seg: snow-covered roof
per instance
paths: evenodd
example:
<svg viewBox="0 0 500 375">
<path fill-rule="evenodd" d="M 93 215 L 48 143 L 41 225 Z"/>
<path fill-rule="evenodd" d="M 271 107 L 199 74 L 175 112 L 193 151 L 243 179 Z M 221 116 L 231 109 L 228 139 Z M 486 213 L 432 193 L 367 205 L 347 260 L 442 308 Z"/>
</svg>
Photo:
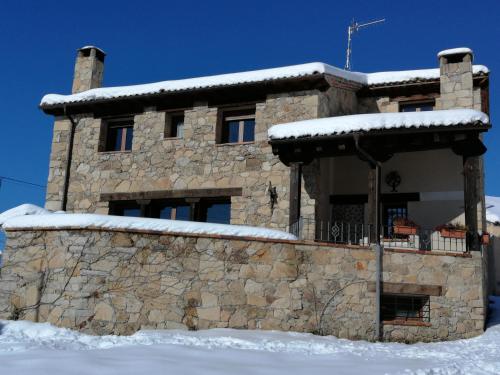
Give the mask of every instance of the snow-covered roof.
<svg viewBox="0 0 500 375">
<path fill-rule="evenodd" d="M 105 51 L 104 51 L 100 48 L 93 45 L 87 45 L 85 46 L 84 46 L 78 49 L 78 51 L 88 49 L 94 49 L 99 51 L 104 55 L 106 55 Z"/>
<path fill-rule="evenodd" d="M 281 139 L 307 137 L 338 135 L 356 132 L 364 132 L 372 130 L 442 126 L 452 126 L 472 124 L 489 124 L 489 118 L 485 113 L 470 109 L 454 109 L 450 110 L 446 110 L 415 112 L 405 112 L 385 113 L 363 114 L 342 116 L 314 119 L 280 124 L 272 126 L 268 131 L 269 138 L 273 140 Z"/>
<path fill-rule="evenodd" d="M 338 77 L 364 85 L 373 85 L 390 84 L 414 81 L 421 81 L 439 79 L 440 74 L 439 69 L 429 69 L 368 73 L 347 71 L 321 62 L 235 73 L 166 81 L 147 84 L 114 87 L 96 88 L 79 93 L 68 95 L 48 94 L 43 97 L 40 104 L 43 107 L 47 107 L 73 103 L 82 102 L 159 94 L 164 93 L 229 86 L 243 84 L 278 80 L 309 76 L 320 74 L 327 74 Z M 473 68 L 473 74 L 485 74 L 489 73 L 488 67 L 476 64 Z"/>
<path fill-rule="evenodd" d="M 488 222 L 495 223 L 500 223 L 500 197 L 491 196 L 487 196 L 485 197 L 486 203 L 485 201 L 486 207 L 486 218 Z"/>
<path fill-rule="evenodd" d="M 465 47 L 461 47 L 459 48 L 455 48 L 443 50 L 438 53 L 438 58 L 443 56 L 459 54 L 467 54 L 465 53 L 473 54 L 473 51 L 469 48 Z"/>
<path fill-rule="evenodd" d="M 138 230 L 165 233 L 230 236 L 288 240 L 297 240 L 295 236 L 287 232 L 265 228 L 239 225 L 233 225 L 160 219 L 115 216 L 109 215 L 54 213 L 33 205 L 23 205 L 0 214 L 3 219 L 0 224 L 6 230 L 38 228 L 42 229 L 100 229 Z"/>
</svg>

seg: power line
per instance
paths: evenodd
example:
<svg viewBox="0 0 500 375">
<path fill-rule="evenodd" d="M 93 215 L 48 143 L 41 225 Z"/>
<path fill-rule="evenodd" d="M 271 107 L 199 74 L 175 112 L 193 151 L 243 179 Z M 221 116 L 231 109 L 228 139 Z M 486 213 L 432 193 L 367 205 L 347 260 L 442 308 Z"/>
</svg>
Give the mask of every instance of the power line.
<svg viewBox="0 0 500 375">
<path fill-rule="evenodd" d="M 3 180 L 12 182 L 22 184 L 28 185 L 41 188 L 46 188 L 46 186 L 27 181 L 16 179 L 4 176 L 0 176 L 0 187 L 1 189 L 2 182 Z"/>
</svg>

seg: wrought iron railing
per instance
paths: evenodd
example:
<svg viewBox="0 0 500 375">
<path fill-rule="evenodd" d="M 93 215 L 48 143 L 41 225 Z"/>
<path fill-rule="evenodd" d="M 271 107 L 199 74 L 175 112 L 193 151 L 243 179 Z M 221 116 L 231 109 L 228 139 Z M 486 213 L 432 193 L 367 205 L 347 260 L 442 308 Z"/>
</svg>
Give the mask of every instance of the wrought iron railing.
<svg viewBox="0 0 500 375">
<path fill-rule="evenodd" d="M 454 233 L 453 235 L 441 231 L 436 229 L 427 229 L 419 227 L 380 226 L 380 244 L 386 248 L 397 248 L 430 251 L 467 252 L 467 247 L 465 232 Z M 344 222 L 332 222 L 318 221 L 306 218 L 302 218 L 297 222 L 290 226 L 290 232 L 296 235 L 299 239 L 328 242 L 340 244 L 368 246 L 370 244 L 375 242 L 375 229 L 373 225 L 369 224 L 365 224 Z"/>
</svg>

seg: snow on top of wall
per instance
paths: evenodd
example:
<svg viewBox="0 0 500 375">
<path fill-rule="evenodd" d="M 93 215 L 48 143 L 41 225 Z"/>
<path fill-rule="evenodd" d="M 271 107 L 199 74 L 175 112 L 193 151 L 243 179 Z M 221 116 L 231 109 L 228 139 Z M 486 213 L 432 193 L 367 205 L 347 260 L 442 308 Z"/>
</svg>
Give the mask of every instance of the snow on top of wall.
<svg viewBox="0 0 500 375">
<path fill-rule="evenodd" d="M 283 231 L 265 228 L 248 226 L 182 221 L 159 219 L 130 217 L 90 214 L 82 214 L 52 213 L 39 207 L 30 205 L 32 210 L 25 209 L 22 205 L 1 215 L 11 212 L 2 223 L 3 228 L 12 230 L 19 229 L 39 228 L 64 229 L 95 228 L 104 229 L 139 230 L 172 233 L 193 234 L 218 235 L 288 240 L 298 239 L 293 235 Z"/>
<path fill-rule="evenodd" d="M 268 131 L 268 135 L 270 139 L 280 139 L 306 137 L 323 136 L 343 134 L 361 131 L 401 128 L 462 125 L 479 123 L 488 124 L 489 120 L 488 116 L 482 112 L 470 109 L 455 109 L 451 110 L 446 110 L 415 112 L 380 113 L 370 114 L 363 114 L 342 116 L 314 119 L 280 124 L 272 126 Z"/>
<path fill-rule="evenodd" d="M 438 58 L 443 56 L 450 55 L 459 54 L 463 54 L 468 53 L 473 54 L 473 51 L 469 48 L 465 47 L 461 47 L 459 48 L 455 48 L 443 50 L 441 51 L 437 54 Z"/>
<path fill-rule="evenodd" d="M 364 85 L 375 85 L 395 83 L 417 80 L 439 79 L 440 75 L 439 69 L 427 69 L 371 73 L 351 72 L 320 62 L 258 70 L 185 79 L 165 81 L 147 84 L 114 87 L 96 88 L 70 95 L 48 94 L 43 97 L 40 106 L 49 106 L 80 102 L 136 96 L 157 94 L 165 92 L 172 92 L 226 86 L 249 83 L 261 82 L 321 74 L 328 74 Z M 473 74 L 486 73 L 490 72 L 487 67 L 480 65 L 474 65 Z"/>
<path fill-rule="evenodd" d="M 500 197 L 488 196 L 485 197 L 486 203 L 486 218 L 488 222 L 495 223 L 499 223 L 500 221 Z"/>
<path fill-rule="evenodd" d="M 0 213 L 0 227 L 8 220 L 16 217 L 28 215 L 36 215 L 47 214 L 52 213 L 45 209 L 35 205 L 31 204 L 23 204 L 13 208 L 3 212 L 4 213 Z"/>
</svg>

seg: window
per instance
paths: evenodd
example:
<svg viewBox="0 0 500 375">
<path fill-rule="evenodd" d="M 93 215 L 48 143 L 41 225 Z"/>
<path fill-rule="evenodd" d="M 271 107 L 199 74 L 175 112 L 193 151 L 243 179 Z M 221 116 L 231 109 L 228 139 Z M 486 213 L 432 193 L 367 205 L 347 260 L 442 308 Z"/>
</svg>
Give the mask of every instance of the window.
<svg viewBox="0 0 500 375">
<path fill-rule="evenodd" d="M 432 111 L 434 106 L 434 102 L 432 101 L 428 101 L 424 102 L 400 103 L 400 112 L 417 112 L 428 111 Z"/>
<path fill-rule="evenodd" d="M 159 218 L 165 219 L 190 221 L 190 212 L 191 206 L 187 204 L 178 204 L 166 203 L 160 205 L 159 210 Z"/>
<path fill-rule="evenodd" d="M 109 119 L 104 121 L 103 125 L 104 129 L 105 147 L 100 151 L 128 151 L 132 149 L 133 129 L 134 121 L 132 116 L 131 118 Z"/>
<path fill-rule="evenodd" d="M 220 128 L 220 132 L 219 143 L 240 143 L 253 142 L 255 138 L 255 108 L 250 109 L 226 111 L 223 112 L 222 121 Z"/>
<path fill-rule="evenodd" d="M 119 216 L 138 217 L 142 216 L 141 206 L 135 201 L 120 201 L 116 202 L 110 202 L 110 214 Z"/>
<path fill-rule="evenodd" d="M 384 204 L 383 213 L 383 223 L 384 227 L 383 229 L 385 237 L 393 237 L 393 231 L 394 219 L 399 218 L 408 218 L 408 211 L 406 203 L 396 203 L 394 204 Z"/>
<path fill-rule="evenodd" d="M 165 134 L 165 138 L 183 138 L 184 128 L 184 112 L 178 112 L 176 113 L 166 113 Z"/>
<path fill-rule="evenodd" d="M 382 319 L 385 321 L 399 321 L 422 322 L 430 322 L 430 300 L 429 296 L 417 295 L 384 294 L 383 294 L 381 302 L 381 309 Z"/>
<path fill-rule="evenodd" d="M 212 198 L 176 199 L 154 199 L 143 202 L 138 201 L 145 204 L 140 204 L 136 201 L 111 201 L 109 213 L 113 215 L 137 217 L 143 216 L 162 219 L 190 221 L 194 217 L 194 221 L 215 223 L 230 224 L 231 204 L 229 196 L 224 198 Z"/>
<path fill-rule="evenodd" d="M 222 200 L 207 200 L 201 202 L 200 213 L 200 219 L 205 222 L 225 224 L 230 224 L 231 204 L 229 199 Z"/>
</svg>

